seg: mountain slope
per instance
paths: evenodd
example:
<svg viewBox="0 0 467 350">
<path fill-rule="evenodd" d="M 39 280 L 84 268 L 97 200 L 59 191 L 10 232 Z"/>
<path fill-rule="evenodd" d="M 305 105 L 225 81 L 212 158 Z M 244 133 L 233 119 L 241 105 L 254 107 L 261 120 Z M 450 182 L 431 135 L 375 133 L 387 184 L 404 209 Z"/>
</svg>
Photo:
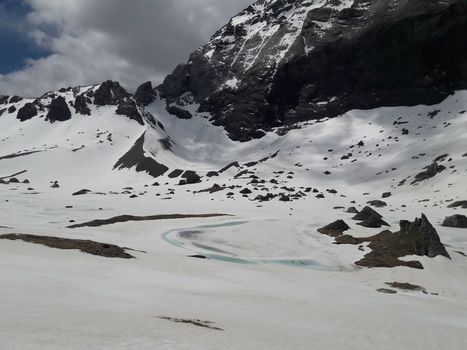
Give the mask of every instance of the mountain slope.
<svg viewBox="0 0 467 350">
<path fill-rule="evenodd" d="M 290 124 L 299 121 L 336 116 L 354 108 L 372 108 L 386 106 L 428 104 L 437 104 L 455 90 L 467 87 L 467 50 L 463 43 L 467 25 L 467 6 L 464 1 L 400 1 L 388 0 L 356 1 L 298 0 L 294 1 L 259 1 L 242 12 L 215 34 L 209 43 L 193 53 L 187 63 L 178 67 L 165 80 L 159 89 L 174 113 L 173 106 L 184 107 L 186 101 L 200 103 L 200 111 L 211 112 L 214 124 L 224 126 L 232 139 L 244 141 L 261 136 L 273 126 Z"/>
</svg>

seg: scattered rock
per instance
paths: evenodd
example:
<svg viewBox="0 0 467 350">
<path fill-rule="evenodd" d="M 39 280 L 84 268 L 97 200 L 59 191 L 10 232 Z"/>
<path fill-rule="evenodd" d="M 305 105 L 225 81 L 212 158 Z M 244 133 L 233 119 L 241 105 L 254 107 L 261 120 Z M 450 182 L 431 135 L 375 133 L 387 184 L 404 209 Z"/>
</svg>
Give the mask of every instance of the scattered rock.
<svg viewBox="0 0 467 350">
<path fill-rule="evenodd" d="M 387 206 L 387 203 L 383 201 L 379 200 L 371 200 L 373 201 L 368 201 L 367 204 L 368 204 L 375 207 L 380 208 Z"/>
<path fill-rule="evenodd" d="M 72 196 L 76 196 L 83 195 L 87 194 L 91 192 L 92 191 L 87 189 L 83 189 L 81 190 L 76 192 L 72 194 Z"/>
<path fill-rule="evenodd" d="M 467 209 L 467 200 L 462 200 L 464 201 L 458 201 L 454 202 L 449 205 L 448 204 L 448 208 L 456 208 L 460 207 L 464 209 Z"/>
<path fill-rule="evenodd" d="M 390 192 L 386 192 L 382 194 L 382 197 L 383 199 L 388 198 L 392 196 L 392 193 Z"/>
<path fill-rule="evenodd" d="M 443 221 L 442 226 L 446 227 L 459 228 L 467 228 L 467 216 L 457 214 L 459 215 L 453 215 L 445 218 L 444 223 Z"/>
<path fill-rule="evenodd" d="M 411 183 L 412 185 L 426 180 L 432 178 L 446 169 L 447 168 L 442 165 L 438 165 L 437 161 L 432 163 L 432 164 L 424 168 L 425 170 L 415 176 L 415 180 Z"/>
<path fill-rule="evenodd" d="M 404 290 L 421 291 L 425 291 L 425 288 L 424 288 L 420 286 L 408 283 L 394 282 L 386 282 L 386 284 L 393 288 L 398 289 Z"/>
<path fill-rule="evenodd" d="M 219 331 L 223 331 L 224 330 L 214 325 L 214 323 L 209 321 L 204 321 L 197 319 L 184 319 L 171 317 L 161 316 L 160 319 L 171 321 L 177 323 L 181 323 L 188 324 L 196 326 L 210 329 Z"/>
<path fill-rule="evenodd" d="M 346 231 L 350 229 L 350 227 L 342 220 L 338 220 L 324 227 L 318 229 L 317 231 L 321 233 L 332 237 L 336 237 L 340 236 Z"/>
<path fill-rule="evenodd" d="M 370 228 L 379 228 L 383 226 L 391 226 L 383 220 L 382 221 L 382 216 L 373 209 L 372 208 L 367 206 L 355 216 L 353 218 L 354 220 L 361 221 L 359 225 Z"/>
<path fill-rule="evenodd" d="M 379 288 L 381 289 L 377 289 L 376 291 L 381 293 L 388 294 L 397 294 L 397 291 L 385 288 Z"/>
</svg>

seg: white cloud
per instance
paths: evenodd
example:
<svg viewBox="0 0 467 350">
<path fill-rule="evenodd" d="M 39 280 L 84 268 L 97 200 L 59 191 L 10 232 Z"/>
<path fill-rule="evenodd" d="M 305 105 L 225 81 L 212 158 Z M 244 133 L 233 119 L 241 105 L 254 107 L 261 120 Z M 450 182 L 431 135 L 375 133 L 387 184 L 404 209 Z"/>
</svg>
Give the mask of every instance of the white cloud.
<svg viewBox="0 0 467 350">
<path fill-rule="evenodd" d="M 178 64 L 186 60 L 190 52 L 203 43 L 234 14 L 249 4 L 252 0 L 98 0 L 25 0 L 30 4 L 33 10 L 26 19 L 29 37 L 39 46 L 48 48 L 52 53 L 49 57 L 30 61 L 23 70 L 0 76 L 0 94 L 17 94 L 25 96 L 37 96 L 47 91 L 62 87 L 95 83 L 110 79 L 117 80 L 132 90 L 140 83 L 149 80 L 158 82 Z"/>
</svg>

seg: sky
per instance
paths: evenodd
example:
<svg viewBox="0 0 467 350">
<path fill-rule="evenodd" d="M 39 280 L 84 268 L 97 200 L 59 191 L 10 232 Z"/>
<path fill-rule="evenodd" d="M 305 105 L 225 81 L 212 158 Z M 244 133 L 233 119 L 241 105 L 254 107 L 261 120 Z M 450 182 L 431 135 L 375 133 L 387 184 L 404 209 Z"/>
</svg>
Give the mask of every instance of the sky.
<svg viewBox="0 0 467 350">
<path fill-rule="evenodd" d="M 18 95 L 26 97 L 39 96 L 48 91 L 65 87 L 98 83 L 110 79 L 119 81 L 130 90 L 134 90 L 140 83 L 150 80 L 157 84 L 179 64 L 185 62 L 191 52 L 208 41 L 211 35 L 239 11 L 251 4 L 253 0 L 72 0 L 0 0 L 0 95 Z"/>
</svg>

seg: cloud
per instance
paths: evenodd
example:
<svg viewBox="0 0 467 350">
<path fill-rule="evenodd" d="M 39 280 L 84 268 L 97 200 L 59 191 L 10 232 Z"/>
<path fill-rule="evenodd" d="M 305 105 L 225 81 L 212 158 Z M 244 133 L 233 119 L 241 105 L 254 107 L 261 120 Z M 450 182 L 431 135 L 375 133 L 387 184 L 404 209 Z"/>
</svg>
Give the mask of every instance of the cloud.
<svg viewBox="0 0 467 350">
<path fill-rule="evenodd" d="M 96 83 L 109 79 L 117 80 L 130 89 L 134 89 L 139 83 L 149 80 L 159 82 L 178 64 L 184 62 L 192 51 L 207 41 L 212 34 L 240 10 L 250 4 L 252 0 L 99 0 L 23 0 L 31 6 L 32 10 L 25 19 L 24 27 L 28 29 L 27 37 L 38 46 L 53 53 L 48 57 L 28 61 L 26 67 L 19 71 L 0 76 L 0 94 L 17 94 L 25 96 L 36 96 L 46 91 L 68 86 Z"/>
</svg>

